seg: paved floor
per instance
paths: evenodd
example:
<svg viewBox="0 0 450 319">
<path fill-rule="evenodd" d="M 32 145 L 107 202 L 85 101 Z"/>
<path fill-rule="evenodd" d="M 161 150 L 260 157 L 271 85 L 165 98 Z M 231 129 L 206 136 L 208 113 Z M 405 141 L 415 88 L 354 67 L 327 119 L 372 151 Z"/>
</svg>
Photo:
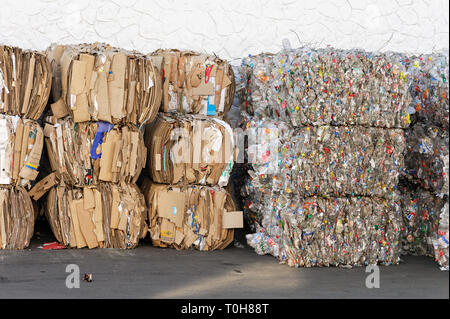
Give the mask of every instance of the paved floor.
<svg viewBox="0 0 450 319">
<path fill-rule="evenodd" d="M 280 265 L 273 256 L 257 256 L 250 247 L 241 248 L 230 247 L 222 251 L 205 252 L 193 251 L 181 251 L 157 248 L 146 245 L 133 250 L 108 249 L 44 251 L 36 247 L 46 239 L 33 240 L 31 248 L 21 251 L 0 251 L 0 298 L 449 298 L 449 272 L 440 271 L 432 259 L 423 257 L 405 256 L 402 263 L 396 266 L 380 267 L 380 289 L 369 289 L 365 287 L 366 272 L 364 268 L 345 269 L 331 268 L 291 268 L 286 265 Z M 93 273 L 93 281 L 88 283 L 81 280 L 79 289 L 68 289 L 65 284 L 67 275 L 65 271 L 68 264 L 78 264 L 81 277 L 85 273 Z"/>
</svg>

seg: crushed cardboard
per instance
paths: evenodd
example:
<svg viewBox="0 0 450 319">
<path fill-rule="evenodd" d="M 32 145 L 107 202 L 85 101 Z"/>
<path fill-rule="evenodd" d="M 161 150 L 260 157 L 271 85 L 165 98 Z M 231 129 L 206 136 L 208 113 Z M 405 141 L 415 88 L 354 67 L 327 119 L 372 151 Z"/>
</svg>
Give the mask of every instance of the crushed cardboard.
<svg viewBox="0 0 450 319">
<path fill-rule="evenodd" d="M 150 54 L 149 56 L 163 77 L 163 96 L 161 106 L 161 112 L 171 112 L 197 114 L 212 116 L 223 117 L 229 110 L 233 100 L 235 89 L 235 83 L 233 70 L 227 62 L 215 56 L 189 51 L 181 51 L 174 49 L 168 49 L 164 50 L 160 49 Z"/>
<path fill-rule="evenodd" d="M 188 185 L 179 187 L 171 185 L 157 184 L 145 178 L 141 188 L 148 206 L 149 227 L 153 245 L 163 247 L 173 247 L 177 249 L 185 249 L 194 248 L 205 251 L 225 248 L 234 240 L 234 228 L 242 227 L 242 212 L 236 212 L 232 198 L 223 188 L 195 185 Z"/>
<path fill-rule="evenodd" d="M 48 194 L 46 202 L 46 216 L 55 237 L 59 243 L 71 248 L 132 248 L 136 247 L 140 239 L 146 236 L 148 229 L 146 221 L 146 204 L 142 194 L 136 185 L 124 183 L 120 184 L 100 183 L 98 185 L 72 188 L 60 185 L 53 187 Z"/>
<path fill-rule="evenodd" d="M 44 142 L 44 134 L 42 129 L 37 122 L 29 119 L 22 119 L 17 116 L 13 116 L 0 114 L 0 185 L 15 185 L 23 187 L 27 189 L 31 188 L 31 181 L 35 180 L 37 176 Z"/>
<path fill-rule="evenodd" d="M 153 64 L 152 60 L 137 52 L 115 48 L 103 43 L 94 43 L 92 44 L 64 45 L 52 45 L 46 51 L 53 70 L 52 102 L 51 107 L 54 116 L 62 117 L 69 113 L 75 122 L 96 121 L 103 121 L 115 124 L 131 123 L 138 125 L 152 121 L 156 115 L 161 101 L 161 76 Z"/>
<path fill-rule="evenodd" d="M 117 183 L 122 182 L 135 183 L 146 162 L 147 151 L 142 136 L 137 127 L 131 124 L 125 125 L 115 125 L 104 122 L 91 122 L 75 123 L 69 116 L 59 120 L 52 116 L 47 116 L 44 127 L 45 141 L 52 170 L 58 173 L 66 184 L 77 186 L 94 185 L 101 181 Z"/>
<path fill-rule="evenodd" d="M 147 168 L 153 181 L 160 183 L 175 184 L 187 184 L 218 185 L 222 187 L 226 186 L 233 166 L 233 158 L 235 150 L 233 133 L 231 127 L 223 120 L 192 115 L 160 114 L 152 124 L 147 126 L 144 139 L 148 150 L 147 163 Z"/>
<path fill-rule="evenodd" d="M 2 186 L 0 189 L 0 249 L 23 249 L 29 246 L 30 240 L 33 234 L 34 229 L 35 217 L 34 210 L 32 202 L 25 189 L 19 186 Z"/>
<path fill-rule="evenodd" d="M 51 88 L 52 75 L 51 68 L 49 61 L 45 55 L 35 51 L 25 51 L 20 48 L 0 45 L 0 113 L 19 116 L 26 119 L 38 120 L 45 109 Z"/>
</svg>

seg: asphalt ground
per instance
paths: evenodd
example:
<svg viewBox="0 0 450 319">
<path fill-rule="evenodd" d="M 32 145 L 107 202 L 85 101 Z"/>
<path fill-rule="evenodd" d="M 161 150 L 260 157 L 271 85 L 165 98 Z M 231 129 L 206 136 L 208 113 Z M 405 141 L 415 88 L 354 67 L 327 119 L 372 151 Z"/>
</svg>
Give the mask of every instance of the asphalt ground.
<svg viewBox="0 0 450 319">
<path fill-rule="evenodd" d="M 275 258 L 267 255 L 259 256 L 248 245 L 238 249 L 234 244 L 222 251 L 203 252 L 156 248 L 147 243 L 132 250 L 108 249 L 86 249 L 42 250 L 39 246 L 54 239 L 44 230 L 35 235 L 29 248 L 21 251 L 0 251 L 0 298 L 193 298 L 365 298 L 449 298 L 449 272 L 441 270 L 431 258 L 420 256 L 403 256 L 400 265 L 380 266 L 380 288 L 366 288 L 366 278 L 369 274 L 363 266 L 351 269 L 334 268 L 291 268 L 284 264 L 279 264 Z M 68 264 L 76 264 L 79 268 L 80 288 L 67 289 L 66 280 L 71 273 L 65 272 Z M 92 282 L 82 281 L 84 273 L 92 273 Z M 239 241 L 243 242 L 243 233 L 238 236 Z"/>
</svg>

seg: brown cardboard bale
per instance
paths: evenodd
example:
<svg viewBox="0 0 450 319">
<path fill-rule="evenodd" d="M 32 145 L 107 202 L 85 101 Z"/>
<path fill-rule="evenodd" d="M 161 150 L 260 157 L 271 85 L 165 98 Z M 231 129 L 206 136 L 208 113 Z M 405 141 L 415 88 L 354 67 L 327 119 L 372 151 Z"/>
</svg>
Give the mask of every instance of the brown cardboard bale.
<svg viewBox="0 0 450 319">
<path fill-rule="evenodd" d="M 147 163 L 147 168 L 153 181 L 160 183 L 177 184 L 186 184 L 193 183 L 205 185 L 218 185 L 222 187 L 227 185 L 233 162 L 234 142 L 232 129 L 226 122 L 219 119 L 188 115 L 183 116 L 175 114 L 160 114 L 152 124 L 147 126 L 144 139 L 148 150 Z"/>
<path fill-rule="evenodd" d="M 29 245 L 34 229 L 35 216 L 32 202 L 25 189 L 21 187 L 9 186 L 2 186 L 0 189 L 0 249 L 24 249 Z"/>
<path fill-rule="evenodd" d="M 24 51 L 19 48 L 0 45 L 0 114 L 16 115 L 25 118 L 35 120 L 39 119 L 47 103 L 50 92 L 52 76 L 51 67 L 48 59 L 44 54 L 34 51 Z"/>
<path fill-rule="evenodd" d="M 177 249 L 188 249 L 192 247 L 204 251 L 208 250 L 223 249 L 233 241 L 234 229 L 230 228 L 239 225 L 239 217 L 235 218 L 232 224 L 228 220 L 224 220 L 224 216 L 231 212 L 240 214 L 240 223 L 242 223 L 242 212 L 234 212 L 235 207 L 230 195 L 223 188 L 195 185 L 188 185 L 179 187 L 154 183 L 145 178 L 141 188 L 148 206 L 148 215 L 150 232 L 154 246 L 165 247 L 169 246 Z"/>
<path fill-rule="evenodd" d="M 163 112 L 172 112 L 186 114 L 199 114 L 209 116 L 216 116 L 222 118 L 228 112 L 231 107 L 235 90 L 234 72 L 228 62 L 212 55 L 208 55 L 191 51 L 181 51 L 174 49 L 161 50 L 161 49 L 154 52 L 149 55 L 152 59 L 159 69 L 163 76 L 163 96 L 160 110 Z"/>
<path fill-rule="evenodd" d="M 54 77 L 52 89 L 53 102 L 52 107 L 53 115 L 59 118 L 67 113 L 71 115 L 75 122 L 96 121 L 104 121 L 116 124 L 130 123 L 137 125 L 151 122 L 156 116 L 161 100 L 161 77 L 158 71 L 154 66 L 151 59 L 137 52 L 115 48 L 103 43 L 94 43 L 90 44 L 66 45 L 52 45 L 45 51 L 53 69 Z"/>
<path fill-rule="evenodd" d="M 62 180 L 67 184 L 81 187 L 87 185 L 94 185 L 102 181 L 117 183 L 121 182 L 134 183 L 139 176 L 142 169 L 145 165 L 147 153 L 144 143 L 142 134 L 138 131 L 137 127 L 131 124 L 125 125 L 115 125 L 104 122 L 92 122 L 76 123 L 69 117 L 59 119 L 49 116 L 46 120 L 46 143 L 52 169 L 60 175 Z"/>
<path fill-rule="evenodd" d="M 0 114 L 0 185 L 17 185 L 29 189 L 31 185 L 31 181 L 35 180 L 37 176 L 44 142 L 44 134 L 42 129 L 39 124 L 35 121 L 27 119 L 18 119 L 14 116 Z"/>
<path fill-rule="evenodd" d="M 137 185 L 124 183 L 119 185 L 108 183 L 101 183 L 96 186 L 91 186 L 83 188 L 62 186 L 53 187 L 48 194 L 46 202 L 46 217 L 56 238 L 60 243 L 70 247 L 86 247 L 93 248 L 97 247 L 110 248 L 132 248 L 136 247 L 140 239 L 146 237 L 147 231 L 146 216 L 147 212 L 144 198 Z M 116 208 L 120 223 L 112 224 L 112 213 Z M 117 200 L 113 200 L 113 194 L 117 194 Z"/>
</svg>

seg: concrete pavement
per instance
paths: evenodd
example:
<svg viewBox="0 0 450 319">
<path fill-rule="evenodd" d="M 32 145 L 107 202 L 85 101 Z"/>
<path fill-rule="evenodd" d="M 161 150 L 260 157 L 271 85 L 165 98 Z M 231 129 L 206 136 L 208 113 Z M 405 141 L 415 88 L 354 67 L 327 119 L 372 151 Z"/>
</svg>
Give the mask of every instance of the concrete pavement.
<svg viewBox="0 0 450 319">
<path fill-rule="evenodd" d="M 82 250 L 69 249 L 56 251 L 43 251 L 34 244 L 33 248 L 22 251 L 0 251 L 0 298 L 449 298 L 449 274 L 440 270 L 432 259 L 423 257 L 405 256 L 403 264 L 380 268 L 380 289 L 369 289 L 365 287 L 365 279 L 367 275 L 364 268 L 345 269 L 333 268 L 291 268 L 286 265 L 280 265 L 273 256 L 257 256 L 250 247 L 243 248 L 231 247 L 221 251 L 206 252 L 192 251 L 181 251 L 157 248 L 146 245 L 133 250 L 106 249 Z M 65 283 L 67 275 L 65 271 L 68 264 L 78 264 L 81 277 L 86 273 L 93 273 L 93 282 L 88 283 L 81 280 L 79 289 L 67 289 Z"/>
</svg>

